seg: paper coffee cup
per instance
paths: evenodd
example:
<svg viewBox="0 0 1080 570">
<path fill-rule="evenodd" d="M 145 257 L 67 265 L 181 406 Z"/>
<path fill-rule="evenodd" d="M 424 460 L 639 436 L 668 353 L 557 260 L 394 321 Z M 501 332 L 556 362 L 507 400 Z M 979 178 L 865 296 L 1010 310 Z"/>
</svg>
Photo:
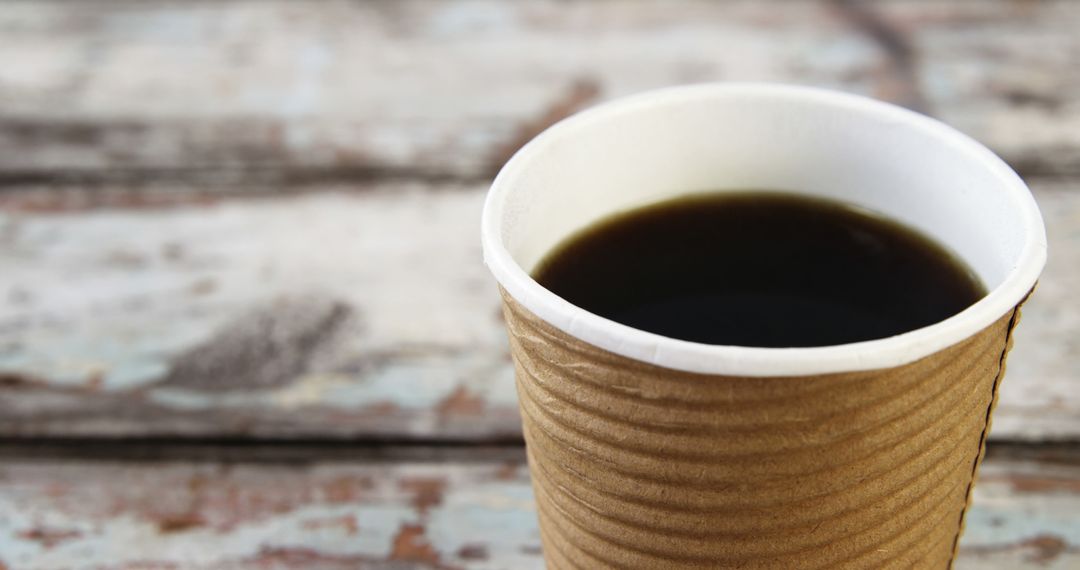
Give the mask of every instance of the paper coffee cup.
<svg viewBox="0 0 1080 570">
<path fill-rule="evenodd" d="M 900 108 L 860 97 L 807 88 L 770 85 L 705 85 L 661 90 L 596 107 L 553 126 L 519 151 L 496 178 L 485 205 L 481 230 L 485 259 L 500 285 L 516 371 L 518 392 L 547 565 L 551 568 L 948 568 L 953 560 L 1021 305 L 1034 287 L 1045 260 L 1045 234 L 1037 207 L 1021 178 L 985 147 L 939 122 Z M 690 193 L 753 189 L 786 191 L 850 202 L 900 221 L 931 236 L 965 260 L 988 288 L 988 295 L 965 311 L 931 326 L 879 340 L 815 348 L 762 348 L 707 345 L 666 338 L 619 324 L 577 308 L 537 284 L 528 274 L 548 251 L 574 232 L 614 213 Z"/>
</svg>

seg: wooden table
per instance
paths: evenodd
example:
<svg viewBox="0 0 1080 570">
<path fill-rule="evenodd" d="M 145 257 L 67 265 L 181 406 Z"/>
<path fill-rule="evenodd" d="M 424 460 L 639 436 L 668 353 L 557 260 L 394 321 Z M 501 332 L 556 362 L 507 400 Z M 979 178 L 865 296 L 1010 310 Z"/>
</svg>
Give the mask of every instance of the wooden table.
<svg viewBox="0 0 1080 570">
<path fill-rule="evenodd" d="M 524 141 L 563 116 L 594 103 L 657 86 L 716 80 L 775 80 L 826 86 L 879 97 L 937 116 L 993 147 L 1029 181 L 1046 217 L 1052 257 L 1016 340 L 957 569 L 1080 568 L 1080 71 L 1080 3 L 1068 1 L 830 2 L 586 1 L 46 1 L 0 2 L 0 569 L 526 569 L 543 567 L 508 358 L 494 287 L 480 261 L 477 216 L 491 174 Z"/>
</svg>

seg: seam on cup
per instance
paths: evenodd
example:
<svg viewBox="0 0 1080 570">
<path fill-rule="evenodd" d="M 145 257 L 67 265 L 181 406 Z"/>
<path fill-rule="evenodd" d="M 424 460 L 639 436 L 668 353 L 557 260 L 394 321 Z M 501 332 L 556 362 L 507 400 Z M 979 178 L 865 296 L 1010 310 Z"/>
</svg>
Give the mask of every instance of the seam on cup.
<svg viewBox="0 0 1080 570">
<path fill-rule="evenodd" d="M 991 398 L 986 411 L 984 426 L 979 442 L 976 455 L 972 467 L 972 472 L 966 493 L 964 504 L 960 513 L 957 530 L 953 542 L 952 554 L 949 561 L 948 569 L 953 570 L 959 549 L 959 542 L 965 528 L 966 513 L 972 502 L 972 495 L 979 467 L 986 451 L 986 442 L 992 420 L 992 413 L 997 404 L 1000 385 L 1003 379 L 1006 366 L 1006 359 L 1013 342 L 1013 333 L 1019 320 L 1022 306 L 1030 297 L 1037 286 L 1037 281 L 1035 286 L 1025 295 L 1012 311 L 1012 315 L 1008 324 L 1004 344 L 999 358 L 998 369 L 991 391 Z"/>
</svg>

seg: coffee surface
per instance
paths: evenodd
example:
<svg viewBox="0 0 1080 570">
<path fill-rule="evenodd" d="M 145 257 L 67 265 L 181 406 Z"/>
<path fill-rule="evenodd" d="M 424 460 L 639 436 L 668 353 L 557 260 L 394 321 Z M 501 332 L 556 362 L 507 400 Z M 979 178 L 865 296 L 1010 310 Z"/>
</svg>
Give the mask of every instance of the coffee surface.
<svg viewBox="0 0 1080 570">
<path fill-rule="evenodd" d="M 889 337 L 941 321 L 967 308 L 986 294 L 984 287 L 965 264 L 933 240 L 895 221 L 838 202 L 778 193 L 754 192 L 698 194 L 652 205 L 604 219 L 557 246 L 533 272 L 537 282 L 571 303 L 600 316 L 637 328 L 669 337 L 703 343 L 763 347 L 807 347 L 833 345 Z"/>
</svg>

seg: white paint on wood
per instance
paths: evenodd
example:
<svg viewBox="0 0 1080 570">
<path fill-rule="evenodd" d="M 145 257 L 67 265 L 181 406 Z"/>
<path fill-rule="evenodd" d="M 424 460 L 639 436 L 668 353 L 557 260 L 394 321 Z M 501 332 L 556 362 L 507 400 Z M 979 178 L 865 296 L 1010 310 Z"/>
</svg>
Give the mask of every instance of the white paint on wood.
<svg viewBox="0 0 1080 570">
<path fill-rule="evenodd" d="M 481 262 L 477 227 L 484 187 L 402 184 L 358 188 L 322 187 L 319 192 L 261 199 L 231 199 L 171 208 L 0 214 L 0 361 L 0 370 L 45 383 L 0 388 L 0 431 L 6 434 L 98 435 L 308 435 L 406 434 L 420 438 L 519 434 L 511 367 L 494 286 Z M 1025 308 L 994 423 L 994 439 L 1074 439 L 1080 432 L 1080 362 L 1077 341 L 1080 337 L 1080 272 L 1080 190 L 1072 183 L 1038 183 L 1035 192 L 1047 220 L 1051 258 L 1036 295 Z M 264 336 L 302 346 L 307 330 L 324 330 L 296 360 L 281 355 L 287 347 L 259 348 Z M 341 304 L 345 315 L 328 328 L 321 324 Z M 445 420 L 448 415 L 461 420 L 451 430 Z"/>
<path fill-rule="evenodd" d="M 180 566 L 199 570 L 387 567 L 418 568 L 459 568 L 465 570 L 539 569 L 543 568 L 533 495 L 522 456 L 510 459 L 384 464 L 360 461 L 303 465 L 271 464 L 56 462 L 7 459 L 0 469 L 0 566 L 40 570 L 127 569 Z M 961 547 L 957 569 L 1073 569 L 1080 560 L 1080 530 L 1075 515 L 1080 508 L 1080 467 L 1071 463 L 1038 462 L 992 457 L 984 464 Z"/>
<path fill-rule="evenodd" d="M 978 137 L 1028 169 L 1076 171 L 1080 128 L 1080 37 L 1075 32 L 1080 13 L 1073 2 L 876 2 L 866 13 L 881 13 L 874 24 L 837 2 L 794 0 L 779 9 L 768 3 L 705 0 L 578 2 L 427 1 L 204 2 L 96 0 L 80 2 L 36 1 L 6 2 L 0 14 L 0 173 L 48 175 L 54 170 L 108 173 L 126 169 L 297 169 L 398 171 L 465 177 L 486 177 L 516 145 L 546 123 L 591 102 L 674 84 L 709 81 L 784 81 L 845 89 L 926 109 Z M 573 95 L 581 85 L 589 85 L 588 96 Z"/>
<path fill-rule="evenodd" d="M 528 477 L 521 464 L 324 464 L 308 467 L 196 464 L 62 464 L 6 462 L 0 480 L 0 566 L 7 568 L 54 570 L 81 568 L 129 569 L 168 566 L 208 570 L 244 568 L 355 568 L 359 567 L 456 568 L 483 570 L 542 568 L 539 535 Z"/>
</svg>

